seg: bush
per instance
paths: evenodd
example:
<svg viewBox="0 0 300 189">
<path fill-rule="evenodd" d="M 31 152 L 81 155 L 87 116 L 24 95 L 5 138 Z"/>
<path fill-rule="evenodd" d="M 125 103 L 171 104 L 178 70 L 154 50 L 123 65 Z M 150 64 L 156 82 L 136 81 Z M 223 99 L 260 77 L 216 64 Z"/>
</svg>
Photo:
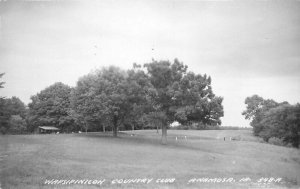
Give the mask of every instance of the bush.
<svg viewBox="0 0 300 189">
<path fill-rule="evenodd" d="M 285 146 L 286 145 L 284 141 L 282 139 L 275 137 L 271 137 L 270 139 L 269 137 L 268 143 L 275 145 L 281 146 Z"/>
<path fill-rule="evenodd" d="M 255 134 L 262 138 L 267 142 L 278 145 L 282 145 L 290 143 L 294 147 L 299 148 L 300 134 L 300 104 L 294 105 L 296 106 L 284 104 L 266 111 L 259 122 L 254 125 L 252 124 L 254 128 L 254 134 Z"/>
</svg>

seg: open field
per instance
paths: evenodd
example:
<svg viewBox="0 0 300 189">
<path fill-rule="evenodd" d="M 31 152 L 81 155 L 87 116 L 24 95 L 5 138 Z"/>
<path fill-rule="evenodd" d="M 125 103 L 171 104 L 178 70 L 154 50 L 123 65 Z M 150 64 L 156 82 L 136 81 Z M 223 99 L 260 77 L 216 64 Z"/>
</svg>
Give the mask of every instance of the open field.
<svg viewBox="0 0 300 189">
<path fill-rule="evenodd" d="M 101 134 L 103 133 L 44 135 L 22 135 L 0 136 L 0 181 L 2 189 L 11 188 L 212 188 L 261 188 L 265 187 L 276 188 L 284 188 L 288 187 L 299 188 L 300 184 L 300 152 L 296 149 L 276 146 L 259 142 L 257 138 L 252 136 L 250 130 L 208 130 L 202 131 L 168 130 L 168 145 L 160 145 L 160 137 L 155 130 L 146 131 L 123 132 L 116 138 L 110 137 L 111 133 Z M 75 179 L 106 180 L 101 184 L 61 184 L 57 185 L 45 184 L 46 179 Z M 236 182 L 206 183 L 192 183 L 192 178 L 233 178 Z M 152 179 L 149 183 L 113 184 L 116 179 Z M 281 182 L 272 182 L 268 185 L 257 182 L 261 177 L 266 178 L 282 178 Z M 157 179 L 175 178 L 175 182 L 167 183 L 156 183 Z M 228 141 L 229 137 L 234 137 L 240 140 Z M 248 177 L 252 180 L 239 181 Z"/>
</svg>

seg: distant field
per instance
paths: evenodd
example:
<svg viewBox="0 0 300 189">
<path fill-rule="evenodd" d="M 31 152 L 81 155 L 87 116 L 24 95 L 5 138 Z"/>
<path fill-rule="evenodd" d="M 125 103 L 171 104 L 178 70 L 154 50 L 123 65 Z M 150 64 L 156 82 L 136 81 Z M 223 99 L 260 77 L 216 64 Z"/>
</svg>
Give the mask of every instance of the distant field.
<svg viewBox="0 0 300 189">
<path fill-rule="evenodd" d="M 125 188 L 245 188 L 284 188 L 289 187 L 300 188 L 300 151 L 296 149 L 281 147 L 263 143 L 257 138 L 252 136 L 250 130 L 206 130 L 202 131 L 180 130 L 168 130 L 168 145 L 160 145 L 160 135 L 154 130 L 146 131 L 136 131 L 120 132 L 118 138 L 110 137 L 111 133 L 104 133 L 44 135 L 22 135 L 0 136 L 0 188 Z M 102 185 L 98 184 L 61 184 L 57 185 L 45 184 L 46 179 L 62 179 L 69 180 L 74 179 L 105 180 Z M 192 183 L 193 179 L 204 178 L 234 178 L 235 182 L 203 183 L 205 182 Z M 142 178 L 152 179 L 149 183 L 113 184 L 121 179 L 144 179 Z M 282 178 L 281 181 L 262 184 L 256 181 L 262 178 Z M 168 181 L 172 183 L 156 183 L 157 179 L 166 179 L 159 182 Z M 238 139 L 230 142 L 230 137 Z M 239 182 L 244 178 L 250 178 L 251 180 L 246 180 Z"/>
</svg>

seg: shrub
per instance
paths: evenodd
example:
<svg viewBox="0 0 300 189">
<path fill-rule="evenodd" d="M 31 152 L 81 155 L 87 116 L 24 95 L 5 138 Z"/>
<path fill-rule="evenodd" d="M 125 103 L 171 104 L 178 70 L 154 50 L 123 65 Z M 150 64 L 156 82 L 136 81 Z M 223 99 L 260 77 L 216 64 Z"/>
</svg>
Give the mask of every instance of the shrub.
<svg viewBox="0 0 300 189">
<path fill-rule="evenodd" d="M 275 139 L 270 138 L 277 138 L 284 142 L 281 144 L 286 144 L 290 143 L 294 147 L 299 148 L 300 134 L 300 105 L 298 104 L 294 106 L 285 104 L 275 108 L 271 108 L 271 109 L 265 112 L 260 122 L 255 125 L 254 130 L 258 131 L 257 135 L 261 137 L 266 141 L 270 143 L 277 142 L 282 143 Z"/>
<path fill-rule="evenodd" d="M 271 137 L 270 139 L 269 137 L 268 143 L 275 145 L 281 146 L 285 146 L 286 145 L 284 141 L 282 139 L 275 137 Z"/>
</svg>

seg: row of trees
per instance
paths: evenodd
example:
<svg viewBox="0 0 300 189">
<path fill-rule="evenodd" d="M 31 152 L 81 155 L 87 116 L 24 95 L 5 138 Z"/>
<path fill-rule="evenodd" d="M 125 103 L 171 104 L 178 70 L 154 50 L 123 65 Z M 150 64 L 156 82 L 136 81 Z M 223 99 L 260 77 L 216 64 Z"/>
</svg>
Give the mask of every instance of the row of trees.
<svg viewBox="0 0 300 189">
<path fill-rule="evenodd" d="M 242 114 L 246 119 L 250 119 L 252 123 L 250 123 L 253 128 L 254 135 L 262 137 L 266 141 L 272 142 L 279 141 L 279 144 L 286 145 L 291 145 L 295 147 L 299 147 L 300 141 L 300 104 L 292 105 L 286 102 L 279 103 L 271 99 L 264 99 L 258 95 L 254 95 L 246 98 L 245 103 L 247 105 L 246 109 Z"/>
<path fill-rule="evenodd" d="M 128 70 L 124 70 L 113 66 L 93 71 L 79 79 L 76 86 L 72 88 L 62 83 L 56 83 L 48 87 L 37 94 L 31 97 L 32 102 L 28 105 L 28 109 L 22 118 L 26 120 L 28 131 L 33 132 L 38 126 L 45 125 L 53 125 L 60 128 L 62 131 L 69 132 L 82 128 L 86 130 L 91 129 L 113 130 L 113 136 L 117 136 L 118 128 L 130 129 L 141 128 L 148 126 L 158 128 L 162 128 L 162 142 L 166 143 L 167 128 L 170 123 L 177 121 L 182 124 L 202 123 L 209 125 L 220 125 L 223 114 L 222 98 L 215 95 L 212 90 L 210 77 L 206 75 L 202 75 L 187 71 L 187 66 L 175 59 L 172 63 L 168 61 L 155 61 L 142 65 L 134 64 L 132 69 Z"/>
</svg>

